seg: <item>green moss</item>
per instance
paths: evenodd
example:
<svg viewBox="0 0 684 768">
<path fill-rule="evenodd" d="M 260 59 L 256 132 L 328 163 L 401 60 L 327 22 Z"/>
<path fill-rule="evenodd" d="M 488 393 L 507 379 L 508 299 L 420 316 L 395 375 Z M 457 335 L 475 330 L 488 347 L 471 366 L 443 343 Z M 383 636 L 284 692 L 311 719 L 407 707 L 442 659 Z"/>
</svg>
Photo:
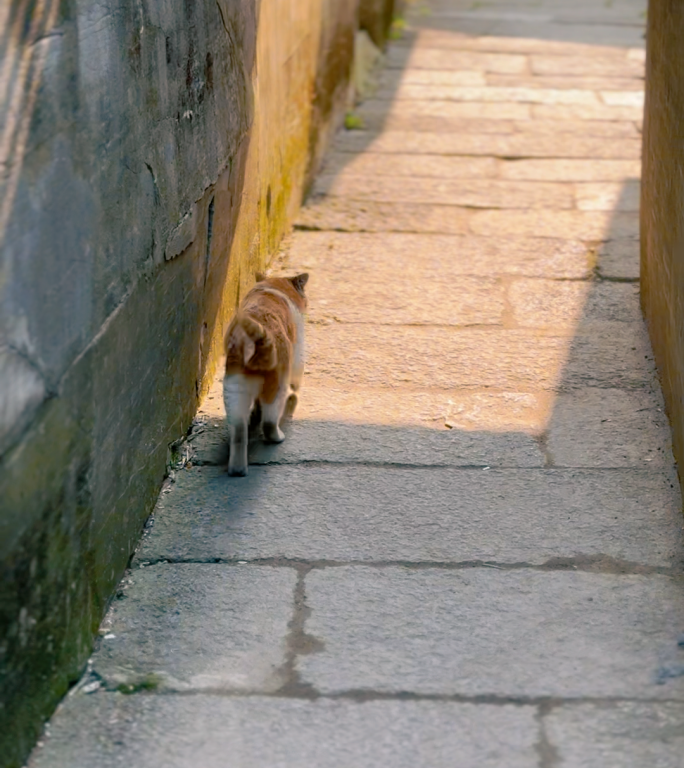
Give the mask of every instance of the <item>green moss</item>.
<svg viewBox="0 0 684 768">
<path fill-rule="evenodd" d="M 130 695 L 144 691 L 156 690 L 161 685 L 161 680 L 157 675 L 151 674 L 134 683 L 123 683 L 117 686 L 116 690 L 125 695 Z"/>
<path fill-rule="evenodd" d="M 360 130 L 364 128 L 364 122 L 362 118 L 353 112 L 347 112 L 345 116 L 344 123 L 345 129 L 350 130 Z"/>
<path fill-rule="evenodd" d="M 395 16 L 392 22 L 390 29 L 388 33 L 388 38 L 391 40 L 398 40 L 402 38 L 406 27 L 406 22 L 404 18 L 400 16 Z"/>
</svg>

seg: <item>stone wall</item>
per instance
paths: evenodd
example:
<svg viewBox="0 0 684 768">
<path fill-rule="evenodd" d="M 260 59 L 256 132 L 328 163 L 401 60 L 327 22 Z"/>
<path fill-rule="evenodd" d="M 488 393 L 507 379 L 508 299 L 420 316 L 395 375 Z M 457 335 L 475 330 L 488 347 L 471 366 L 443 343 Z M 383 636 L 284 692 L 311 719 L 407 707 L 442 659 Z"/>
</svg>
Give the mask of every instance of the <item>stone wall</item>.
<svg viewBox="0 0 684 768">
<path fill-rule="evenodd" d="M 673 443 L 681 480 L 684 463 L 684 145 L 682 138 L 684 119 L 684 4 L 675 0 L 650 0 L 648 13 L 645 114 L 644 125 L 641 212 L 641 296 L 673 432 Z"/>
<path fill-rule="evenodd" d="M 83 668 L 103 612 L 132 552 L 164 478 L 169 444 L 185 433 L 217 361 L 224 327 L 237 302 L 287 230 L 330 135 L 345 111 L 358 15 L 358 0 L 115 0 L 98 4 L 78 0 L 13 0 L 0 8 L 3 76 L 0 85 L 0 566 L 0 766 L 21 765 L 43 721 Z"/>
</svg>

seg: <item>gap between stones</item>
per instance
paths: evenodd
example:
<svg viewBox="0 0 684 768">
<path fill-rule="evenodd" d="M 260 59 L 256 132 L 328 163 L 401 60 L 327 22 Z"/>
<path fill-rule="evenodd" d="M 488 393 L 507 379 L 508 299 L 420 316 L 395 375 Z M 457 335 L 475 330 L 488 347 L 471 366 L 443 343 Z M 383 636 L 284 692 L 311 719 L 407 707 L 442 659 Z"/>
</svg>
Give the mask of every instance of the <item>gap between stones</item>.
<svg viewBox="0 0 684 768">
<path fill-rule="evenodd" d="M 578 555 L 572 557 L 553 557 L 540 564 L 521 562 L 508 563 L 496 561 L 473 560 L 461 561 L 427 561 L 387 560 L 375 561 L 353 560 L 346 561 L 322 559 L 314 560 L 280 557 L 246 559 L 241 557 L 229 558 L 160 558 L 142 561 L 133 566 L 133 571 L 157 565 L 172 565 L 183 564 L 272 567 L 296 569 L 299 575 L 295 595 L 296 614 L 291 623 L 291 631 L 303 627 L 308 610 L 305 605 L 305 594 L 304 583 L 306 575 L 313 570 L 354 566 L 378 569 L 399 567 L 415 571 L 436 569 L 454 571 L 481 568 L 488 568 L 506 571 L 529 570 L 545 572 L 574 571 L 610 575 L 637 575 L 641 576 L 660 575 L 675 577 L 684 577 L 684 569 L 671 566 L 653 566 L 615 558 L 606 554 Z"/>
<path fill-rule="evenodd" d="M 302 467 L 332 467 L 349 468 L 366 467 L 382 469 L 415 470 L 430 470 L 435 471 L 447 469 L 451 471 L 506 471 L 567 473 L 584 472 L 600 473 L 607 472 L 647 472 L 652 475 L 652 468 L 645 466 L 627 466 L 605 467 L 577 466 L 560 466 L 552 465 L 540 467 L 528 467 L 516 465 L 496 464 L 421 464 L 394 462 L 372 461 L 342 461 L 311 459 L 299 459 L 291 461 L 283 460 L 272 460 L 265 462 L 250 462 L 250 468 L 259 469 Z M 217 468 L 224 465 L 192 459 L 193 467 Z M 623 388 L 623 391 L 636 392 L 648 389 L 648 384 L 642 387 Z M 544 441 L 544 435 L 530 433 L 529 437 Z M 513 433 L 525 435 L 529 433 Z M 674 489 L 674 483 L 669 485 Z"/>
</svg>

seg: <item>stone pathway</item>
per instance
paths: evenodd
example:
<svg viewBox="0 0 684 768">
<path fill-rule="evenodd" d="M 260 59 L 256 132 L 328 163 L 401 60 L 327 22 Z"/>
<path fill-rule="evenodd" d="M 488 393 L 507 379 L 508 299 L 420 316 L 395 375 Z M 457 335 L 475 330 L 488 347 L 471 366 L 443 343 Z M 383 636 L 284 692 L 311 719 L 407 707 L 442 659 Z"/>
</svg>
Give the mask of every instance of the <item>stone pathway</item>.
<svg viewBox="0 0 684 768">
<path fill-rule="evenodd" d="M 282 447 L 254 446 L 247 480 L 227 478 L 220 382 L 210 396 L 183 451 L 188 463 L 164 489 L 153 521 L 114 602 L 88 672 L 57 713 L 30 764 L 35 768 L 133 767 L 462 768 L 672 768 L 684 766 L 684 618 L 680 498 L 663 409 L 638 300 L 638 189 L 643 68 L 643 0 L 537 0 L 483 1 L 438 0 L 413 7 L 404 39 L 392 45 L 377 93 L 358 110 L 366 129 L 340 134 L 279 268 L 310 271 L 309 365 L 299 410 Z"/>
</svg>

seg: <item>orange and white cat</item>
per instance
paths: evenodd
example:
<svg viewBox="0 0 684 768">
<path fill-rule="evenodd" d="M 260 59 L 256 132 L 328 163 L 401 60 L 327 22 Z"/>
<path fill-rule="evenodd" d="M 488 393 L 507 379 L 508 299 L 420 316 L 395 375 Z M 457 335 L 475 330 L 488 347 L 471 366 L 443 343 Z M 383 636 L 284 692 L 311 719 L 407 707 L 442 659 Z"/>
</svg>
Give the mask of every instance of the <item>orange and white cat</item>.
<svg viewBox="0 0 684 768">
<path fill-rule="evenodd" d="M 304 368 L 304 314 L 307 304 L 304 289 L 309 275 L 304 273 L 291 278 L 261 278 L 244 299 L 229 326 L 225 339 L 226 365 L 223 389 L 230 436 L 229 476 L 243 476 L 247 475 L 249 428 L 253 408 L 261 412 L 263 437 L 267 442 L 278 443 L 285 439 L 279 424 L 287 407 L 290 413 L 296 405 L 296 392 L 299 388 Z"/>
</svg>

